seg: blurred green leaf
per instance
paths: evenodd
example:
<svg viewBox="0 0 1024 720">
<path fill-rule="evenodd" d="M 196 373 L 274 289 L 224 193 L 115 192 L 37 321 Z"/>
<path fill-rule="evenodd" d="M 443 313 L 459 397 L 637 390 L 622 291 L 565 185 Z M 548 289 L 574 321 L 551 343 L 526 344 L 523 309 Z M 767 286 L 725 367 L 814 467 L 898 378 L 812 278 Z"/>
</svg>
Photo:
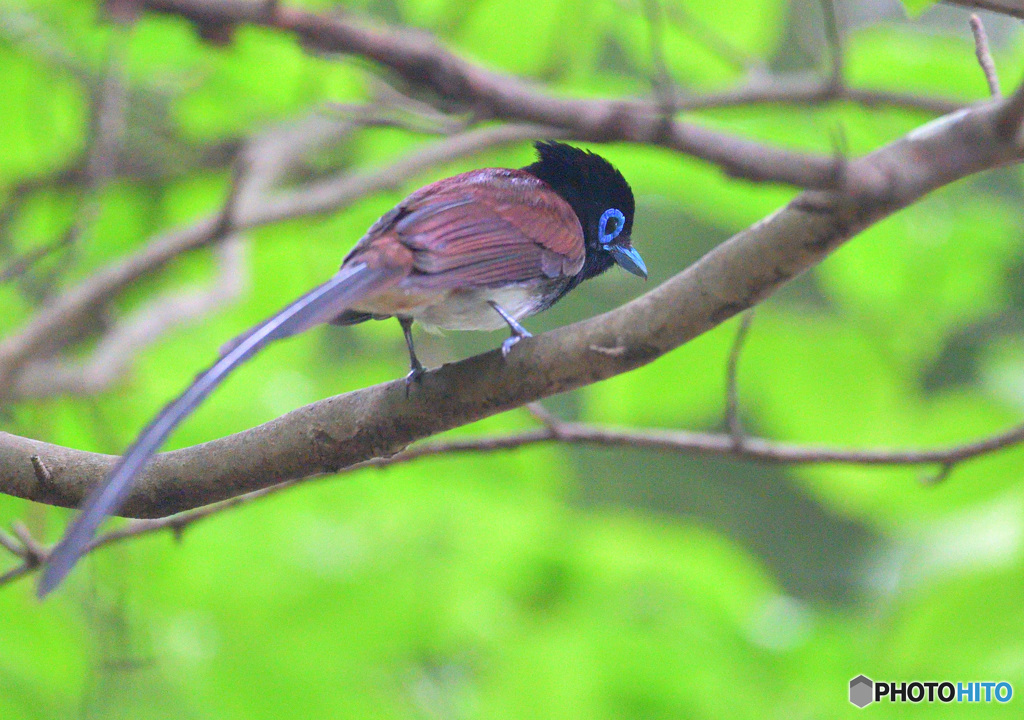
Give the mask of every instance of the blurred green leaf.
<svg viewBox="0 0 1024 720">
<path fill-rule="evenodd" d="M 911 15 L 918 15 L 928 8 L 937 3 L 937 0 L 902 0 L 902 3 Z"/>
</svg>

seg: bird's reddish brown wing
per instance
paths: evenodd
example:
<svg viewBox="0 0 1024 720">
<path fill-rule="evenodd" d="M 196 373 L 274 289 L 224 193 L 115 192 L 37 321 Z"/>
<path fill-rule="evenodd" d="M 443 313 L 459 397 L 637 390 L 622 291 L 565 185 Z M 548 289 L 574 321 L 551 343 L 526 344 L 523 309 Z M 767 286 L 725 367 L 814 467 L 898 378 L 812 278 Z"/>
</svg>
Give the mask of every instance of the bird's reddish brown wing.
<svg viewBox="0 0 1024 720">
<path fill-rule="evenodd" d="M 411 253 L 411 272 L 401 284 L 404 288 L 430 290 L 500 285 L 577 274 L 585 259 L 583 233 L 576 215 L 566 201 L 540 180 L 524 171 L 488 169 L 467 173 L 434 183 L 416 192 L 374 225 L 345 261 L 368 258 L 386 251 L 391 255 L 401 254 L 396 245 Z"/>
</svg>

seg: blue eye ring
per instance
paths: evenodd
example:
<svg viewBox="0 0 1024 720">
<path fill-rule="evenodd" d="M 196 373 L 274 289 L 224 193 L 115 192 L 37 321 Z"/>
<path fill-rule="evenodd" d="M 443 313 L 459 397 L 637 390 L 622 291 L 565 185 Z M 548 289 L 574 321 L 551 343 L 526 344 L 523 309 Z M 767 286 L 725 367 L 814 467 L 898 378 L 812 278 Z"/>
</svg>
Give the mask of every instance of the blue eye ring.
<svg viewBox="0 0 1024 720">
<path fill-rule="evenodd" d="M 599 221 L 598 226 L 599 242 L 603 245 L 609 245 L 622 231 L 625 225 L 625 219 L 624 215 L 620 210 L 613 208 L 608 208 L 602 215 Z M 605 231 L 611 218 L 618 220 L 613 231 L 609 232 Z"/>
</svg>

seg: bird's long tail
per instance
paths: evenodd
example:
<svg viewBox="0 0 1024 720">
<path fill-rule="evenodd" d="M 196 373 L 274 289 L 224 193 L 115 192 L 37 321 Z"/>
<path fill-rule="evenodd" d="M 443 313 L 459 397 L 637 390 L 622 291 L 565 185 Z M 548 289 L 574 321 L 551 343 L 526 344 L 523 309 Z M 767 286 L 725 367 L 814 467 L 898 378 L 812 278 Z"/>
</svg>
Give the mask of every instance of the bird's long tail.
<svg viewBox="0 0 1024 720">
<path fill-rule="evenodd" d="M 238 366 L 271 342 L 296 334 L 321 323 L 327 322 L 369 295 L 395 284 L 404 274 L 394 270 L 373 268 L 358 262 L 345 266 L 330 280 L 307 293 L 273 316 L 231 342 L 214 365 L 196 377 L 192 384 L 155 417 L 118 461 L 105 481 L 88 496 L 79 514 L 49 557 L 38 586 L 38 594 L 41 599 L 52 591 L 70 571 L 90 542 L 95 532 L 106 516 L 117 511 L 129 493 L 134 480 L 174 428 Z"/>
</svg>

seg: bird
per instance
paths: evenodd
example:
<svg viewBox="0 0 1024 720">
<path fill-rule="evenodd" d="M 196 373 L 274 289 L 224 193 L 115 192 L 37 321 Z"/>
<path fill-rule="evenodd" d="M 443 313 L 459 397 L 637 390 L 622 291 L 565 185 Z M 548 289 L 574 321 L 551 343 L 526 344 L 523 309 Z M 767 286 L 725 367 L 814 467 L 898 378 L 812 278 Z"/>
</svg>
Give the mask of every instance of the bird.
<svg viewBox="0 0 1024 720">
<path fill-rule="evenodd" d="M 550 307 L 585 280 L 598 276 L 615 265 L 646 280 L 647 268 L 631 242 L 635 202 L 630 185 L 613 165 L 598 154 L 560 142 L 537 141 L 537 160 L 521 169 L 485 168 L 463 173 L 423 186 L 378 219 L 348 253 L 335 275 L 222 347 L 218 359 L 152 420 L 118 460 L 104 482 L 92 491 L 48 558 L 37 588 L 40 599 L 55 589 L 76 563 L 104 519 L 121 507 L 135 479 L 170 434 L 234 369 L 273 341 L 292 336 L 321 324 L 352 325 L 372 319 L 398 318 L 409 353 L 410 370 L 406 378 L 406 395 L 426 371 L 414 351 L 412 327 L 415 321 L 429 329 L 495 330 L 507 325 L 512 334 L 500 345 L 505 358 L 519 341 L 532 336 L 519 322 Z"/>
</svg>

